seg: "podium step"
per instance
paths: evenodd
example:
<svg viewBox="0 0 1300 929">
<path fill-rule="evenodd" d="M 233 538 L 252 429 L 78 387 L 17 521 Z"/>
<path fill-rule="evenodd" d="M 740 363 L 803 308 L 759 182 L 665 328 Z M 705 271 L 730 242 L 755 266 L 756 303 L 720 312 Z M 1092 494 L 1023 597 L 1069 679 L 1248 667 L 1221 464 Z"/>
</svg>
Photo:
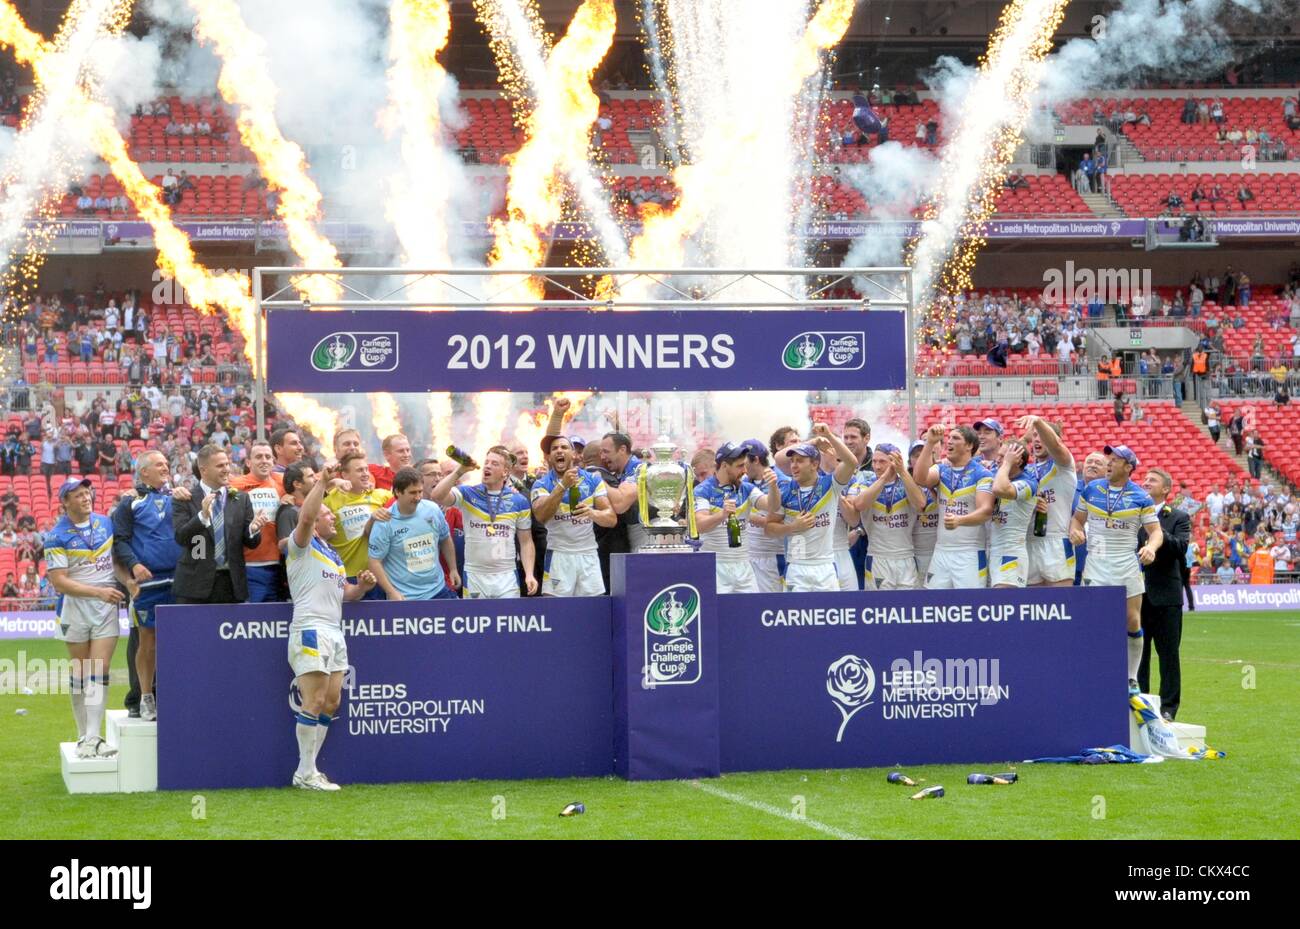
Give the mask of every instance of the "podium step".
<svg viewBox="0 0 1300 929">
<path fill-rule="evenodd" d="M 106 715 L 107 742 L 119 751 L 118 759 L 119 791 L 123 793 L 157 791 L 157 722 L 130 718 L 126 710 L 109 710 Z"/>
<path fill-rule="evenodd" d="M 85 759 L 78 758 L 76 754 L 77 742 L 62 742 L 60 746 L 61 768 L 63 779 L 69 793 L 78 794 L 101 793 L 114 793 L 120 790 L 118 773 L 119 761 L 118 757 Z"/>
</svg>

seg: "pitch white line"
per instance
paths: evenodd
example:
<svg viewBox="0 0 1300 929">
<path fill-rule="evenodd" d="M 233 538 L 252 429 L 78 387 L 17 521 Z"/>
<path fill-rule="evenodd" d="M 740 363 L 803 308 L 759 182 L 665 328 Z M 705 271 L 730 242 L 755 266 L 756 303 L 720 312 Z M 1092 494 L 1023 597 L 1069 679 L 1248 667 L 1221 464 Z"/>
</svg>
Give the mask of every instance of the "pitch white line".
<svg viewBox="0 0 1300 929">
<path fill-rule="evenodd" d="M 833 826 L 812 819 L 799 817 L 790 812 L 764 802 L 750 799 L 742 795 L 726 791 L 709 784 L 693 781 L 691 785 L 706 793 L 788 821 L 796 823 L 839 839 L 848 840 L 865 840 L 865 837 L 853 834 Z"/>
</svg>

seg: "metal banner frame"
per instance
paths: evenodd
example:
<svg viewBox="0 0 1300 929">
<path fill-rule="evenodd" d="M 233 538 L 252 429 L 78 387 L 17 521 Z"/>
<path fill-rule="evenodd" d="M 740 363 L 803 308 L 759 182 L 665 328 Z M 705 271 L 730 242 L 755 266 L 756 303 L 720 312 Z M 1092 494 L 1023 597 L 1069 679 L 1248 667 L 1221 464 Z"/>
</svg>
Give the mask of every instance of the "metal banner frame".
<svg viewBox="0 0 1300 929">
<path fill-rule="evenodd" d="M 809 308 L 869 311 L 874 308 L 902 309 L 905 316 L 906 385 L 910 435 L 916 436 L 915 346 L 913 272 L 910 267 L 785 268 L 763 269 L 698 268 L 646 269 L 580 267 L 572 268 L 490 269 L 477 268 L 421 269 L 386 267 L 314 268 L 304 267 L 253 267 L 252 290 L 257 322 L 255 329 L 255 398 L 258 438 L 266 438 L 264 403 L 266 384 L 264 333 L 268 313 L 277 309 L 346 309 L 485 310 L 518 311 L 522 304 L 554 309 L 661 310 L 702 309 L 727 310 L 795 310 Z M 818 298 L 839 286 L 860 277 L 886 296 L 878 298 Z M 328 301 L 312 301 L 302 294 L 303 278 L 326 277 L 340 290 L 341 297 Z M 574 279 L 589 279 L 610 276 L 615 284 L 614 295 L 604 299 L 590 299 L 574 287 Z M 530 278 L 568 294 L 566 299 L 536 301 L 523 288 Z M 636 284 L 668 292 L 666 300 L 624 296 L 620 292 Z M 746 284 L 757 284 L 773 293 L 770 299 L 728 295 Z M 433 285 L 451 297 L 411 299 L 412 290 Z M 827 279 L 806 293 L 795 292 L 791 279 L 811 280 Z M 365 279 L 394 279 L 371 295 L 359 283 Z M 266 278 L 276 278 L 277 288 L 265 294 Z"/>
</svg>

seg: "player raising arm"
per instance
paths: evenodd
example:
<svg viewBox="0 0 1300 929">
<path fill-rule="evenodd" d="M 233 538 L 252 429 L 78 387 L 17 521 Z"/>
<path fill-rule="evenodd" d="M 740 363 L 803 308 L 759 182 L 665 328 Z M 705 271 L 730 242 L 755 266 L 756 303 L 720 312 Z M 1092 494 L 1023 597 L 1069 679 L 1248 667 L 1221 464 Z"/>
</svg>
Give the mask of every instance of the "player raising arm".
<svg viewBox="0 0 1300 929">
<path fill-rule="evenodd" d="M 304 500 L 296 526 L 288 543 L 286 566 L 293 611 L 288 643 L 288 654 L 301 704 L 296 713 L 296 733 L 300 760 L 292 782 L 295 787 L 314 790 L 335 790 L 340 789 L 315 767 L 318 754 L 340 702 L 343 678 L 348 666 L 347 646 L 342 631 L 342 602 L 360 600 L 377 582 L 370 570 L 360 571 L 355 584 L 348 582 L 343 560 L 327 540 L 335 536 L 336 513 L 322 504 L 326 489 L 339 474 L 336 468 L 326 468 Z"/>
<path fill-rule="evenodd" d="M 926 444 L 914 467 L 913 478 L 919 486 L 938 489 L 940 509 L 940 528 L 931 562 L 924 583 L 929 589 L 976 588 L 985 587 L 988 573 L 984 526 L 993 514 L 992 474 L 973 458 L 981 440 L 972 428 L 936 424 L 926 431 Z M 946 460 L 928 467 L 936 449 L 946 438 Z"/>
<path fill-rule="evenodd" d="M 1137 678 L 1143 647 L 1141 620 L 1141 607 L 1145 586 L 1142 566 L 1151 564 L 1164 540 L 1154 502 L 1146 491 L 1130 479 L 1139 462 L 1135 454 L 1125 445 L 1107 446 L 1103 448 L 1108 460 L 1108 477 L 1092 481 L 1083 490 L 1070 532 L 1076 546 L 1085 542 L 1085 523 L 1087 527 L 1088 556 L 1082 579 L 1083 586 L 1122 586 L 1127 595 L 1128 687 L 1130 695 L 1138 693 Z M 1138 533 L 1144 527 L 1149 541 L 1138 551 Z"/>
</svg>

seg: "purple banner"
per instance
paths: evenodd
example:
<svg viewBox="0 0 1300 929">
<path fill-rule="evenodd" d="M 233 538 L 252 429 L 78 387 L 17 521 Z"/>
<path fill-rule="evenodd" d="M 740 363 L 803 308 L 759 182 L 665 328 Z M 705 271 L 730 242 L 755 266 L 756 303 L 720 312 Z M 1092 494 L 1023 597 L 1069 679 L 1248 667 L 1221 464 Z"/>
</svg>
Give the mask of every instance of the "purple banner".
<svg viewBox="0 0 1300 929">
<path fill-rule="evenodd" d="M 1012 761 L 1126 741 L 1124 601 L 1120 588 L 714 596 L 710 558 L 636 554 L 615 560 L 617 596 L 610 598 L 355 603 L 343 608 L 349 664 L 342 699 L 319 763 L 339 783 L 581 776 L 696 777 L 724 771 Z M 286 786 L 296 763 L 287 645 L 291 604 L 167 607 L 159 608 L 159 677 L 170 709 L 158 722 L 160 789 Z"/>
<path fill-rule="evenodd" d="M 1279 584 L 1275 585 L 1198 585 L 1191 587 L 1197 610 L 1218 611 L 1283 611 L 1300 615 L 1300 584 Z"/>
<path fill-rule="evenodd" d="M 718 596 L 721 632 L 722 767 L 725 771 L 1005 761 L 1075 753 L 1088 747 L 1128 742 L 1125 605 L 1120 587 L 1039 589 L 848 593 L 829 596 L 790 594 L 779 597 L 731 595 Z"/>
<path fill-rule="evenodd" d="M 613 598 L 615 735 L 614 760 L 616 774 L 628 779 L 683 779 L 719 776 L 719 700 L 718 615 L 714 558 L 711 554 L 615 554 L 611 561 L 611 588 Z"/>
<path fill-rule="evenodd" d="M 612 773 L 611 641 L 608 599 L 489 600 L 347 603 L 343 617 L 349 664 L 342 701 L 319 762 L 339 783 L 498 778 L 604 776 Z M 171 606 L 159 608 L 159 681 L 172 709 L 159 718 L 159 789 L 286 786 L 298 761 L 289 693 L 293 675 L 286 656 L 291 604 L 229 606 Z"/>
<path fill-rule="evenodd" d="M 798 390 L 825 389 L 864 390 L 899 389 L 906 385 L 903 313 L 890 311 L 780 310 L 708 310 L 617 312 L 580 310 L 419 312 L 388 310 L 323 312 L 278 310 L 268 314 L 268 385 L 271 390 L 301 392 L 437 391 L 636 390 L 640 391 L 768 389 Z"/>
</svg>

